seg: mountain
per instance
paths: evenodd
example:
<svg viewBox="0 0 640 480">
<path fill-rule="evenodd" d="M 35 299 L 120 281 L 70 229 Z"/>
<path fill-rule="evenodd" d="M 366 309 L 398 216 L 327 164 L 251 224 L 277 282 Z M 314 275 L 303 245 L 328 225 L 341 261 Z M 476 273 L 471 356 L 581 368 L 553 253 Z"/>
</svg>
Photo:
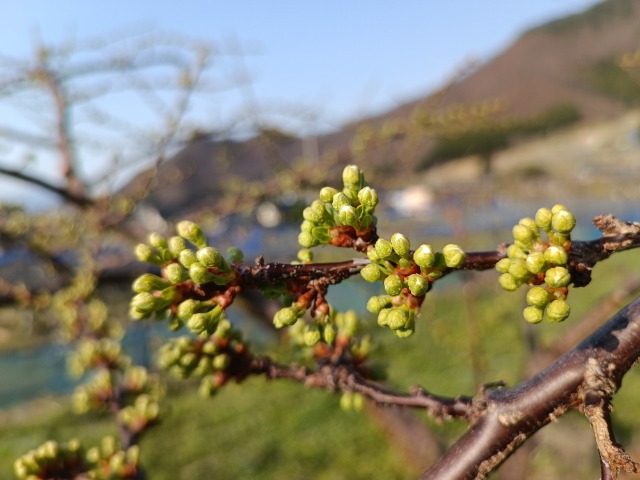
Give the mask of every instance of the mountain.
<svg viewBox="0 0 640 480">
<path fill-rule="evenodd" d="M 538 124 L 547 112 L 559 106 L 569 107 L 578 113 L 583 123 L 613 119 L 640 104 L 640 69 L 620 68 L 620 60 L 625 58 L 628 64 L 640 63 L 633 54 L 640 48 L 640 2 L 633 0 L 606 0 L 581 13 L 555 20 L 525 32 L 510 46 L 494 58 L 436 92 L 400 106 L 384 114 L 347 125 L 336 133 L 301 139 L 273 129 L 266 129 L 254 138 L 244 141 L 220 140 L 205 136 L 199 137 L 156 171 L 144 172 L 123 189 L 125 194 L 147 190 L 147 202 L 155 207 L 165 216 L 171 217 L 222 204 L 225 193 L 238 200 L 236 205 L 228 205 L 223 211 L 241 208 L 243 197 L 265 198 L 282 188 L 295 189 L 341 171 L 330 167 L 356 161 L 365 167 L 370 177 L 377 177 L 392 186 L 398 175 L 419 171 L 427 154 L 432 151 L 447 122 L 459 130 L 480 123 L 484 125 L 535 125 L 535 132 L 546 131 Z M 279 188 L 265 179 L 274 179 L 283 174 Z M 499 143 L 496 148 L 501 148 L 510 142 Z"/>
</svg>

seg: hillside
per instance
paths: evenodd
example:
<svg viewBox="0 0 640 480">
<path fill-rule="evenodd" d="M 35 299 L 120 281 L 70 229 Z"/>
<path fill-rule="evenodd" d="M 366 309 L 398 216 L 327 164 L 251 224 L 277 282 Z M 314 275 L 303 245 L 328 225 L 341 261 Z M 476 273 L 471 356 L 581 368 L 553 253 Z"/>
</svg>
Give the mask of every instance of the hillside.
<svg viewBox="0 0 640 480">
<path fill-rule="evenodd" d="M 204 137 L 190 145 L 160 168 L 150 185 L 148 201 L 167 217 L 219 204 L 224 194 L 245 195 L 251 190 L 254 198 L 266 197 L 278 191 L 278 186 L 265 186 L 263 179 L 273 179 L 279 171 L 298 165 L 298 172 L 312 169 L 317 176 L 325 177 L 330 165 L 356 161 L 364 166 L 372 177 L 382 179 L 392 187 L 397 174 L 416 171 L 434 144 L 433 119 L 452 117 L 466 105 L 467 110 L 479 105 L 494 105 L 493 117 L 502 120 L 532 118 L 549 108 L 560 105 L 570 105 L 578 111 L 584 124 L 615 119 L 640 103 L 640 73 L 619 69 L 618 62 L 623 54 L 636 51 L 640 46 L 637 35 L 640 30 L 640 3 L 632 0 L 607 0 L 582 13 L 553 21 L 523 33 L 513 44 L 494 58 L 437 92 L 400 106 L 385 114 L 348 125 L 337 132 L 315 138 L 300 139 L 270 130 L 249 141 L 216 140 Z M 391 140 L 380 142 L 375 137 L 387 125 L 392 125 L 401 132 L 411 131 L 412 135 L 390 135 Z M 352 139 L 358 131 L 365 146 L 364 154 L 354 159 Z M 287 178 L 288 188 L 314 182 L 314 175 Z M 141 188 L 142 180 L 153 174 L 147 172 L 131 182 L 124 191 L 130 193 Z M 424 127 L 415 127 L 422 121 L 420 115 L 429 117 L 431 124 Z M 362 134 L 368 128 L 369 136 Z"/>
</svg>

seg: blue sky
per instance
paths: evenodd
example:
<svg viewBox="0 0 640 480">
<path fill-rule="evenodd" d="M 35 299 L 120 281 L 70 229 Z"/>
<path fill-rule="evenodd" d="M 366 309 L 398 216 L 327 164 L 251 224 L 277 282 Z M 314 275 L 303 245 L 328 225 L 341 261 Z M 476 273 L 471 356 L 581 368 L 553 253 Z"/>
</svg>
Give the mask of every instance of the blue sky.
<svg viewBox="0 0 640 480">
<path fill-rule="evenodd" d="M 191 36 L 223 46 L 240 45 L 245 53 L 242 62 L 251 79 L 251 93 L 261 105 L 301 105 L 316 113 L 318 120 L 314 128 L 327 129 L 363 115 L 380 112 L 426 93 L 443 83 L 455 70 L 470 59 L 486 61 L 514 40 L 522 31 L 554 18 L 580 11 L 596 3 L 592 0 L 541 0 L 531 1 L 495 0 L 489 1 L 467 0 L 386 2 L 353 0 L 310 2 L 288 0 L 202 1 L 171 2 L 139 0 L 134 2 L 46 1 L 22 0 L 18 2 L 3 2 L 0 24 L 0 53 L 14 57 L 27 57 L 40 40 L 51 43 L 100 35 L 108 35 L 124 28 L 130 31 L 169 31 Z M 246 91 L 232 93 L 219 101 L 218 119 L 222 118 L 246 99 Z M 8 122 L 0 109 L 0 126 Z"/>
</svg>

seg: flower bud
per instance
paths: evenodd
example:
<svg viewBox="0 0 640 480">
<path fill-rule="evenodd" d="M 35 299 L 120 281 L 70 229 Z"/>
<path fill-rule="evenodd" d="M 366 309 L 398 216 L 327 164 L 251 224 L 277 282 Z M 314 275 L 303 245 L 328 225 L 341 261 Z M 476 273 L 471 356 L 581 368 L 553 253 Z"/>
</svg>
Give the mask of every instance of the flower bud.
<svg viewBox="0 0 640 480">
<path fill-rule="evenodd" d="M 395 253 L 401 257 L 408 257 L 410 250 L 410 243 L 406 236 L 400 233 L 396 233 L 392 235 L 390 242 Z"/>
<path fill-rule="evenodd" d="M 370 297 L 367 303 L 366 307 L 369 312 L 374 313 L 379 313 L 383 309 L 387 307 L 391 304 L 391 297 L 387 295 L 379 295 Z"/>
<path fill-rule="evenodd" d="M 392 254 L 393 250 L 391 243 L 384 239 L 380 238 L 376 241 L 375 248 L 377 254 L 380 259 L 385 259 L 389 258 Z"/>
<path fill-rule="evenodd" d="M 157 248 L 168 248 L 168 244 L 166 238 L 160 234 L 155 232 L 153 232 L 148 235 L 148 241 L 149 245 L 150 245 Z"/>
<path fill-rule="evenodd" d="M 559 210 L 553 214 L 552 219 L 552 227 L 558 232 L 562 234 L 566 234 L 570 233 L 575 226 L 576 220 L 572 213 L 565 209 L 566 210 Z"/>
<path fill-rule="evenodd" d="M 548 262 L 555 265 L 565 265 L 568 261 L 568 256 L 566 251 L 562 247 L 555 245 L 551 245 L 545 250 L 544 255 L 544 259 Z"/>
<path fill-rule="evenodd" d="M 380 259 L 376 250 L 374 246 L 374 248 L 369 247 L 371 248 L 368 248 L 366 253 L 368 258 L 371 262 L 376 262 L 380 260 Z"/>
<path fill-rule="evenodd" d="M 302 249 L 298 251 L 297 256 L 298 260 L 303 263 L 309 263 L 313 261 L 313 253 L 311 250 L 307 249 Z"/>
<path fill-rule="evenodd" d="M 536 224 L 535 220 L 529 217 L 524 217 L 519 220 L 519 224 L 524 226 L 530 229 L 534 236 L 534 238 L 538 238 L 539 234 L 539 232 L 538 225 Z"/>
<path fill-rule="evenodd" d="M 162 262 L 160 258 L 149 245 L 141 243 L 136 246 L 135 251 L 135 255 L 137 259 L 141 262 L 150 263 L 160 265 Z"/>
<path fill-rule="evenodd" d="M 545 275 L 545 281 L 550 287 L 554 288 L 558 288 L 567 286 L 571 282 L 571 277 L 567 269 L 559 266 L 548 269 Z"/>
<path fill-rule="evenodd" d="M 222 353 L 215 356 L 212 361 L 212 365 L 215 370 L 220 371 L 226 370 L 229 366 L 231 362 L 231 357 L 227 354 Z"/>
<path fill-rule="evenodd" d="M 511 263 L 511 259 L 507 258 L 503 258 L 496 263 L 495 267 L 498 272 L 503 273 L 507 273 L 509 267 Z"/>
<path fill-rule="evenodd" d="M 236 247 L 229 247 L 226 252 L 228 260 L 233 263 L 240 263 L 242 262 L 244 258 L 244 254 L 240 248 Z"/>
<path fill-rule="evenodd" d="M 355 165 L 347 165 L 343 171 L 342 177 L 345 187 L 352 188 L 357 188 L 360 183 L 361 173 L 359 168 Z"/>
<path fill-rule="evenodd" d="M 387 320 L 388 316 L 392 309 L 390 308 L 383 308 L 383 309 L 379 311 L 378 315 L 377 320 L 378 325 L 384 327 L 388 326 Z"/>
<path fill-rule="evenodd" d="M 527 306 L 523 311 L 523 316 L 525 320 L 529 323 L 536 324 L 542 321 L 544 314 L 544 309 L 534 306 Z"/>
<path fill-rule="evenodd" d="M 144 292 L 136 295 L 132 298 L 131 302 L 131 306 L 135 309 L 142 313 L 147 314 L 151 313 L 157 309 L 161 300 L 150 293 Z"/>
<path fill-rule="evenodd" d="M 544 287 L 538 286 L 534 286 L 527 292 L 526 299 L 528 305 L 533 306 L 540 308 L 544 308 L 549 302 L 551 298 L 550 294 Z"/>
<path fill-rule="evenodd" d="M 188 249 L 185 241 L 182 237 L 178 236 L 171 236 L 168 241 L 168 247 L 169 251 L 173 254 L 173 256 L 177 258 L 181 251 Z"/>
<path fill-rule="evenodd" d="M 561 322 L 565 320 L 570 314 L 570 306 L 565 300 L 561 299 L 556 299 L 549 304 L 547 308 L 547 314 L 549 322 Z"/>
<path fill-rule="evenodd" d="M 529 276 L 530 278 L 530 273 L 527 268 L 526 262 L 521 259 L 514 259 L 511 263 L 509 267 L 508 272 L 514 279 L 520 283 L 523 283 Z"/>
<path fill-rule="evenodd" d="M 204 248 L 207 242 L 204 234 L 200 227 L 196 223 L 189 221 L 185 220 L 178 223 L 176 226 L 177 233 L 182 237 L 191 242 L 199 248 Z"/>
<path fill-rule="evenodd" d="M 178 284 L 187 281 L 189 277 L 188 271 L 181 265 L 178 263 L 169 263 L 165 268 L 165 273 L 168 279 L 171 284 Z"/>
<path fill-rule="evenodd" d="M 353 206 L 349 205 L 343 205 L 340 209 L 338 214 L 338 218 L 339 222 L 343 225 L 351 226 L 355 226 L 358 220 L 356 210 Z"/>
<path fill-rule="evenodd" d="M 184 266 L 185 268 L 189 268 L 191 264 L 198 261 L 196 254 L 190 249 L 185 249 L 180 252 L 178 256 L 178 260 L 180 264 Z"/>
<path fill-rule="evenodd" d="M 273 322 L 276 328 L 281 328 L 292 325 L 296 322 L 299 317 L 298 311 L 293 307 L 285 307 L 280 310 L 274 315 Z"/>
<path fill-rule="evenodd" d="M 409 314 L 405 309 L 401 308 L 392 308 L 388 314 L 386 320 L 387 326 L 393 330 L 401 329 L 405 327 L 409 318 Z"/>
<path fill-rule="evenodd" d="M 193 315 L 196 313 L 196 310 L 200 302 L 196 300 L 192 299 L 186 299 L 177 306 L 176 315 L 179 319 L 186 321 Z"/>
<path fill-rule="evenodd" d="M 382 272 L 380 268 L 377 264 L 372 263 L 365 266 L 361 271 L 361 275 L 367 282 L 374 283 L 382 278 Z"/>
<path fill-rule="evenodd" d="M 550 209 L 544 208 L 540 208 L 536 213 L 535 217 L 535 221 L 538 227 L 547 232 L 551 231 L 551 225 L 552 213 Z"/>
<path fill-rule="evenodd" d="M 147 273 L 142 275 L 135 280 L 132 286 L 133 291 L 137 293 L 150 292 L 163 289 L 171 285 L 168 282 L 161 278 L 155 275 Z"/>
<path fill-rule="evenodd" d="M 198 393 L 203 397 L 210 397 L 214 395 L 219 388 L 219 387 L 213 376 L 207 376 L 202 379 L 198 389 Z"/>
<path fill-rule="evenodd" d="M 526 269 L 533 274 L 537 274 L 545 270 L 546 264 L 544 253 L 535 251 L 534 252 L 530 252 L 525 261 Z"/>
<path fill-rule="evenodd" d="M 530 228 L 520 224 L 517 224 L 512 229 L 512 233 L 516 244 L 520 245 L 527 249 L 531 248 L 535 239 L 534 235 Z"/>
<path fill-rule="evenodd" d="M 516 280 L 510 273 L 505 273 L 500 276 L 498 280 L 500 285 L 504 290 L 511 291 L 515 291 L 519 287 L 520 283 L 516 281 Z"/>
<path fill-rule="evenodd" d="M 334 195 L 334 196 L 332 200 L 332 205 L 334 209 L 334 210 L 339 212 L 343 206 L 347 205 L 351 205 L 351 203 L 348 197 L 343 192 L 339 192 Z"/>
<path fill-rule="evenodd" d="M 210 247 L 206 247 L 198 250 L 196 254 L 198 261 L 202 264 L 207 267 L 219 267 L 223 261 L 222 255 L 220 253 L 216 248 Z"/>
<path fill-rule="evenodd" d="M 403 286 L 403 281 L 399 276 L 395 274 L 391 274 L 384 279 L 384 286 L 385 290 L 389 295 L 394 296 L 398 295 L 401 293 Z"/>
<path fill-rule="evenodd" d="M 369 211 L 374 210 L 378 203 L 378 197 L 377 192 L 372 188 L 367 186 L 363 188 L 358 192 L 358 199 L 361 204 Z"/>
<path fill-rule="evenodd" d="M 190 264 L 189 269 L 189 275 L 195 283 L 200 284 L 205 284 L 214 281 L 215 277 L 202 263 L 197 261 Z"/>
<path fill-rule="evenodd" d="M 298 242 L 302 247 L 307 248 L 311 248 L 319 244 L 318 243 L 318 242 L 311 233 L 306 231 L 302 231 L 298 236 Z"/>
<path fill-rule="evenodd" d="M 555 204 L 551 209 L 551 213 L 554 214 L 555 214 L 560 211 L 568 211 L 568 209 L 565 205 L 561 204 Z"/>
<path fill-rule="evenodd" d="M 319 195 L 320 200 L 326 203 L 330 203 L 333 201 L 333 197 L 338 193 L 338 190 L 332 187 L 326 186 L 320 190 Z"/>
<path fill-rule="evenodd" d="M 524 260 L 527 258 L 527 253 L 521 248 L 517 245 L 513 244 L 507 247 L 507 254 L 508 258 L 517 259 L 515 258 L 520 258 Z"/>
<path fill-rule="evenodd" d="M 327 323 L 322 330 L 322 336 L 327 344 L 331 345 L 334 343 L 336 336 L 336 331 L 332 323 Z"/>
<path fill-rule="evenodd" d="M 425 295 L 428 291 L 430 287 L 430 283 L 423 275 L 419 274 L 411 274 L 407 279 L 407 284 L 410 291 L 413 296 L 419 297 Z"/>
<path fill-rule="evenodd" d="M 453 244 L 449 244 L 444 247 L 442 252 L 446 266 L 452 268 L 456 268 L 461 267 L 463 263 L 465 258 L 465 254 L 463 250 L 457 245 Z"/>
<path fill-rule="evenodd" d="M 423 268 L 428 268 L 434 265 L 435 261 L 435 255 L 431 246 L 422 243 L 414 253 L 413 258 L 415 263 L 419 266 Z"/>
<path fill-rule="evenodd" d="M 306 326 L 303 336 L 304 342 L 307 346 L 311 347 L 317 343 L 321 340 L 321 334 L 317 326 Z"/>
<path fill-rule="evenodd" d="M 198 334 L 206 330 L 208 325 L 209 321 L 208 317 L 206 313 L 194 313 L 187 321 L 187 326 L 192 333 Z"/>
</svg>

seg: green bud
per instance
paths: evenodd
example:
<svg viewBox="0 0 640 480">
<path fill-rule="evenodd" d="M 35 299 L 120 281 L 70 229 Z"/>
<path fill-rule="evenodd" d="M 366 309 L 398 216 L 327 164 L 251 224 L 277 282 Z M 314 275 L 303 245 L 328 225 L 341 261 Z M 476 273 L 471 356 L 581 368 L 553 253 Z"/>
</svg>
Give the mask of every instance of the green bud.
<svg viewBox="0 0 640 480">
<path fill-rule="evenodd" d="M 547 248 L 544 253 L 544 259 L 548 262 L 555 265 L 565 265 L 568 261 L 568 256 L 566 251 L 561 246 L 552 245 Z"/>
<path fill-rule="evenodd" d="M 177 258 L 181 251 L 188 249 L 185 241 L 182 237 L 178 236 L 171 236 L 168 241 L 168 247 L 169 251 L 173 254 L 173 256 Z"/>
<path fill-rule="evenodd" d="M 293 307 L 285 307 L 280 310 L 274 315 L 273 322 L 276 328 L 281 328 L 292 325 L 296 322 L 299 317 L 298 311 Z"/>
<path fill-rule="evenodd" d="M 565 320 L 570 314 L 570 306 L 565 300 L 561 299 L 556 299 L 549 304 L 547 308 L 547 314 L 549 322 L 561 322 Z"/>
<path fill-rule="evenodd" d="M 526 269 L 533 274 L 537 274 L 545 270 L 546 264 L 545 257 L 542 252 L 530 252 L 525 261 Z"/>
<path fill-rule="evenodd" d="M 321 340 L 321 335 L 320 331 L 317 326 L 306 326 L 303 336 L 304 342 L 309 347 L 314 345 Z"/>
<path fill-rule="evenodd" d="M 205 284 L 214 281 L 215 277 L 202 263 L 197 261 L 192 263 L 189 267 L 189 275 L 195 283 L 200 284 Z"/>
<path fill-rule="evenodd" d="M 319 196 L 320 200 L 326 203 L 330 203 L 333 201 L 333 197 L 338 193 L 338 190 L 332 187 L 326 186 L 320 190 Z"/>
<path fill-rule="evenodd" d="M 142 275 L 135 280 L 132 286 L 133 291 L 137 293 L 150 292 L 158 290 L 161 290 L 171 285 L 167 281 L 155 275 L 146 273 Z"/>
<path fill-rule="evenodd" d="M 398 295 L 401 293 L 403 286 L 403 281 L 399 276 L 395 274 L 391 274 L 384 279 L 384 286 L 385 290 L 389 295 L 394 296 Z"/>
<path fill-rule="evenodd" d="M 383 308 L 383 309 L 379 311 L 377 319 L 378 326 L 379 325 L 383 327 L 389 326 L 388 325 L 387 321 L 388 317 L 388 316 L 392 309 L 390 308 Z"/>
<path fill-rule="evenodd" d="M 137 245 L 134 252 L 137 259 L 141 262 L 150 263 L 159 265 L 163 262 L 160 258 L 149 245 L 141 243 Z"/>
<path fill-rule="evenodd" d="M 562 233 L 554 231 L 553 231 L 548 234 L 550 242 L 556 245 L 560 245 L 561 246 L 565 244 L 570 238 L 570 235 L 567 233 Z"/>
<path fill-rule="evenodd" d="M 165 268 L 165 273 L 169 282 L 175 285 L 176 284 L 184 282 L 188 280 L 189 276 L 188 272 L 183 266 L 178 263 L 169 263 Z"/>
<path fill-rule="evenodd" d="M 507 258 L 503 258 L 496 263 L 495 267 L 498 272 L 503 273 L 507 273 L 509 267 L 511 263 L 511 259 Z"/>
<path fill-rule="evenodd" d="M 240 263 L 242 262 L 244 258 L 244 254 L 241 249 L 240 249 L 236 247 L 229 247 L 226 252 L 228 260 L 233 263 Z"/>
<path fill-rule="evenodd" d="M 215 248 L 211 247 L 206 247 L 198 250 L 196 254 L 198 261 L 202 264 L 207 267 L 219 267 L 224 260 L 223 260 L 222 256 L 219 251 Z"/>
<path fill-rule="evenodd" d="M 407 279 L 407 284 L 410 291 L 413 296 L 419 297 L 425 295 L 428 291 L 430 287 L 430 283 L 423 275 L 419 274 L 411 274 Z"/>
<path fill-rule="evenodd" d="M 555 204 L 551 209 L 551 213 L 554 214 L 561 211 L 568 211 L 568 209 L 565 205 L 561 204 Z"/>
<path fill-rule="evenodd" d="M 187 321 L 191 316 L 195 314 L 197 308 L 200 303 L 199 301 L 192 299 L 186 299 L 179 304 L 176 311 L 176 316 L 183 321 Z"/>
<path fill-rule="evenodd" d="M 313 222 L 308 220 L 303 220 L 301 223 L 300 230 L 303 232 L 311 232 L 316 226 L 317 225 Z"/>
<path fill-rule="evenodd" d="M 535 237 L 531 229 L 523 225 L 519 224 L 512 227 L 512 232 L 515 242 L 523 246 L 528 249 L 532 246 L 535 239 Z"/>
<path fill-rule="evenodd" d="M 529 323 L 535 324 L 541 322 L 544 316 L 544 309 L 534 306 L 527 306 L 523 311 L 523 316 L 525 320 Z"/>
<path fill-rule="evenodd" d="M 508 272 L 515 280 L 521 283 L 527 279 L 531 275 L 527 268 L 526 262 L 521 259 L 514 259 L 511 263 L 509 267 Z"/>
<path fill-rule="evenodd" d="M 203 397 L 210 397 L 214 395 L 219 388 L 213 376 L 207 376 L 202 379 L 198 389 L 198 393 Z"/>
<path fill-rule="evenodd" d="M 535 221 L 538 227 L 547 232 L 551 231 L 551 225 L 552 213 L 550 209 L 544 208 L 540 208 L 536 213 L 535 217 Z"/>
<path fill-rule="evenodd" d="M 204 234 L 200 227 L 196 223 L 189 221 L 185 220 L 178 223 L 176 226 L 177 234 L 196 245 L 199 248 L 204 248 L 207 242 Z"/>
<path fill-rule="evenodd" d="M 452 268 L 456 268 L 461 267 L 463 263 L 465 258 L 465 254 L 463 250 L 457 245 L 453 244 L 447 244 L 443 249 L 443 253 L 444 259 L 446 266 Z"/>
<path fill-rule="evenodd" d="M 313 261 L 313 253 L 311 250 L 307 249 L 302 249 L 298 251 L 297 256 L 298 260 L 303 263 L 309 263 Z"/>
<path fill-rule="evenodd" d="M 553 267 L 547 270 L 545 276 L 545 281 L 550 287 L 554 288 L 558 288 L 567 286 L 571 282 L 571 277 L 567 269 L 564 267 L 557 266 L 559 267 Z"/>
<path fill-rule="evenodd" d="M 544 308 L 549 302 L 551 297 L 549 292 L 543 287 L 539 286 L 534 286 L 527 292 L 526 299 L 528 305 L 533 306 L 540 308 Z"/>
<path fill-rule="evenodd" d="M 350 337 L 354 335 L 357 331 L 358 319 L 357 314 L 352 309 L 347 311 L 336 315 L 336 323 L 340 332 L 344 335 Z"/>
<path fill-rule="evenodd" d="M 322 335 L 324 339 L 324 340 L 327 344 L 331 345 L 334 343 L 336 336 L 336 331 L 332 323 L 327 323 L 322 330 Z"/>
<path fill-rule="evenodd" d="M 409 319 L 409 313 L 405 309 L 399 308 L 392 308 L 388 314 L 386 320 L 387 326 L 393 330 L 401 329 L 405 327 Z"/>
<path fill-rule="evenodd" d="M 376 262 L 380 259 L 377 252 L 375 248 L 368 248 L 367 253 L 366 251 L 368 259 L 372 262 Z"/>
<path fill-rule="evenodd" d="M 335 211 L 339 212 L 343 206 L 347 205 L 351 205 L 351 202 L 347 196 L 342 192 L 339 192 L 334 195 L 332 202 L 332 205 Z"/>
<path fill-rule="evenodd" d="M 358 199 L 361 204 L 368 210 L 373 210 L 377 206 L 378 202 L 378 197 L 377 192 L 372 188 L 367 186 L 363 188 L 358 192 Z"/>
<path fill-rule="evenodd" d="M 376 241 L 375 248 L 377 254 L 380 259 L 386 259 L 390 257 L 393 253 L 393 249 L 391 244 L 392 243 L 384 239 L 380 238 Z"/>
<path fill-rule="evenodd" d="M 361 173 L 359 168 L 355 165 L 347 165 L 343 171 L 342 177 L 345 187 L 353 188 L 357 188 L 360 183 Z"/>
<path fill-rule="evenodd" d="M 168 244 L 166 238 L 160 234 L 158 233 L 153 232 L 148 235 L 148 241 L 150 245 L 157 248 L 161 248 L 165 249 L 168 248 Z"/>
<path fill-rule="evenodd" d="M 198 334 L 206 330 L 209 323 L 209 319 L 207 313 L 194 313 L 187 321 L 187 326 L 193 333 Z"/>
<path fill-rule="evenodd" d="M 358 220 L 356 210 L 353 206 L 349 205 L 343 205 L 340 209 L 338 215 L 338 220 L 342 225 L 355 226 Z"/>
<path fill-rule="evenodd" d="M 311 248 L 319 244 L 318 243 L 318 242 L 310 232 L 302 231 L 298 236 L 298 242 L 302 247 L 307 248 Z"/>
<path fill-rule="evenodd" d="M 410 243 L 406 236 L 400 233 L 396 233 L 392 235 L 390 242 L 394 251 L 401 257 L 408 257 L 410 250 Z"/>
<path fill-rule="evenodd" d="M 414 253 L 413 258 L 417 265 L 423 268 L 428 268 L 433 266 L 435 262 L 435 255 L 431 246 L 422 243 Z"/>
<path fill-rule="evenodd" d="M 509 245 L 507 248 L 507 254 L 508 258 L 510 258 L 514 259 L 519 258 L 525 260 L 527 257 L 527 253 L 521 248 L 517 245 L 513 244 L 514 245 Z"/>
<path fill-rule="evenodd" d="M 382 277 L 382 272 L 379 266 L 372 263 L 365 266 L 360 272 L 362 277 L 368 282 L 373 283 L 379 281 Z"/>
<path fill-rule="evenodd" d="M 535 220 L 529 217 L 524 217 L 519 220 L 519 224 L 524 226 L 530 229 L 534 236 L 534 238 L 538 238 L 539 236 L 539 231 L 538 226 L 535 221 Z"/>
<path fill-rule="evenodd" d="M 148 314 L 158 309 L 161 300 L 150 293 L 144 292 L 136 295 L 132 298 L 131 303 L 131 307 L 143 313 Z"/>
<path fill-rule="evenodd" d="M 214 357 L 212 361 L 212 365 L 215 370 L 219 371 L 223 371 L 227 369 L 231 363 L 231 359 L 229 355 L 222 353 L 224 354 L 219 354 Z"/>
<path fill-rule="evenodd" d="M 178 260 L 180 264 L 184 266 L 185 268 L 189 268 L 191 264 L 198 261 L 196 254 L 192 250 L 186 249 L 180 252 L 178 256 Z"/>
<path fill-rule="evenodd" d="M 325 244 L 329 242 L 330 238 L 328 228 L 324 227 L 314 227 L 311 231 L 312 236 L 321 244 Z"/>
<path fill-rule="evenodd" d="M 379 313 L 383 309 L 387 307 L 391 304 L 391 297 L 387 295 L 379 295 L 370 297 L 367 303 L 366 307 L 369 312 L 374 313 Z"/>
<path fill-rule="evenodd" d="M 567 234 L 571 232 L 575 226 L 576 222 L 575 216 L 567 210 L 559 210 L 553 214 L 552 219 L 552 227 L 558 232 L 562 234 Z"/>
<path fill-rule="evenodd" d="M 510 273 L 505 273 L 500 276 L 498 280 L 501 287 L 505 290 L 510 291 L 514 291 L 518 288 L 520 284 Z"/>
</svg>

